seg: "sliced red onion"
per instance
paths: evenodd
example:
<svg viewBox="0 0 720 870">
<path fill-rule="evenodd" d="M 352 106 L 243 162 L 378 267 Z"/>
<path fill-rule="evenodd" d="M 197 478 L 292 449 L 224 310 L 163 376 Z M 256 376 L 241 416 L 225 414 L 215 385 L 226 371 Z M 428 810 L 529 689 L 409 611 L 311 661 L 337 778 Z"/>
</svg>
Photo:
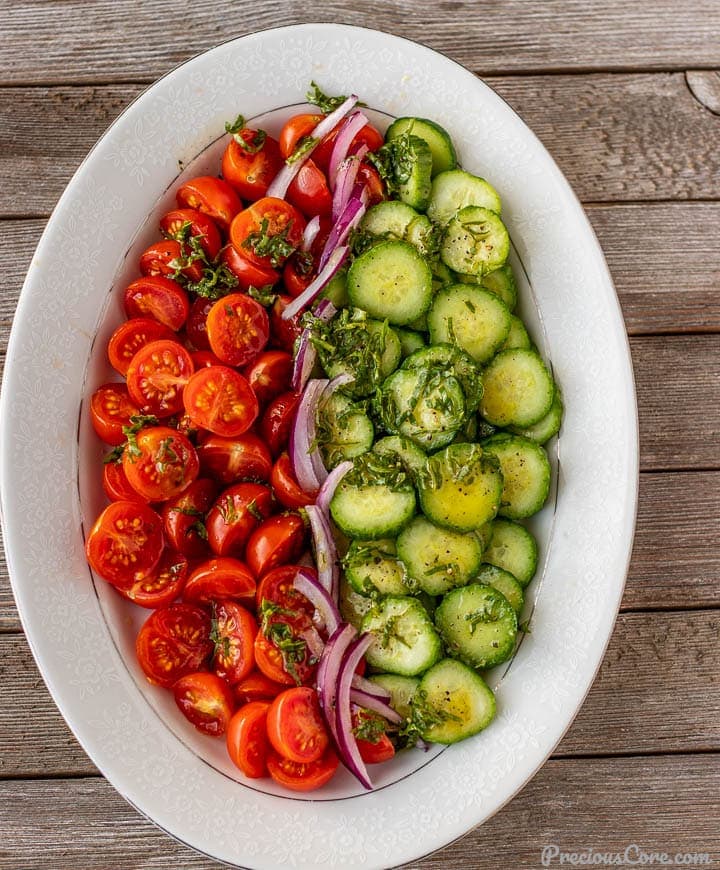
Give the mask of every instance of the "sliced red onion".
<svg viewBox="0 0 720 870">
<path fill-rule="evenodd" d="M 350 693 L 350 698 L 351 702 L 359 706 L 373 711 L 379 714 L 389 721 L 395 724 L 399 724 L 403 722 L 403 717 L 399 714 L 385 702 L 379 699 L 374 695 L 355 688 L 351 688 Z"/>
<path fill-rule="evenodd" d="M 301 251 L 305 252 L 309 251 L 320 230 L 320 220 L 319 216 L 314 216 L 306 225 L 303 235 L 301 247 Z"/>
<path fill-rule="evenodd" d="M 390 692 L 379 685 L 355 673 L 352 680 L 352 687 L 363 692 L 374 696 L 379 700 L 385 701 L 387 704 L 390 700 L 391 696 Z"/>
<path fill-rule="evenodd" d="M 316 416 L 317 404 L 329 381 L 317 379 L 308 381 L 292 424 L 289 442 L 289 455 L 293 472 L 301 488 L 308 493 L 317 492 L 327 476 L 327 471 L 320 477 L 318 473 L 318 460 L 324 471 L 316 442 Z"/>
<path fill-rule="evenodd" d="M 302 294 L 294 299 L 283 311 L 281 317 L 284 321 L 290 319 L 314 300 L 335 275 L 342 265 L 349 252 L 349 248 L 345 246 L 338 246 L 332 253 L 324 264 L 320 266 L 319 273 Z"/>
<path fill-rule="evenodd" d="M 291 381 L 292 390 L 298 393 L 302 392 L 313 370 L 317 357 L 317 353 L 310 339 L 311 333 L 310 329 L 306 327 L 300 335 L 294 360 Z"/>
<path fill-rule="evenodd" d="M 335 699 L 336 728 L 338 748 L 341 758 L 350 771 L 361 783 L 366 789 L 373 789 L 365 764 L 361 756 L 353 730 L 351 704 L 350 697 L 352 677 L 359 662 L 374 639 L 371 634 L 366 633 L 352 642 L 348 648 L 340 668 Z"/>
<path fill-rule="evenodd" d="M 329 509 L 329 505 L 336 488 L 341 479 L 348 473 L 353 466 L 352 461 L 346 460 L 331 471 L 321 487 L 315 502 L 317 506 L 327 515 Z"/>
<path fill-rule="evenodd" d="M 322 299 L 317 305 L 313 312 L 314 316 L 322 321 L 327 322 L 333 318 L 337 311 L 337 309 L 329 299 Z"/>
<path fill-rule="evenodd" d="M 337 606 L 327 591 L 315 577 L 313 573 L 301 569 L 297 573 L 293 582 L 294 588 L 309 600 L 319 614 L 328 635 L 332 636 L 342 620 Z"/>
<path fill-rule="evenodd" d="M 319 268 L 322 272 L 326 264 L 330 263 L 336 251 L 343 249 L 344 244 L 350 233 L 360 222 L 365 213 L 367 206 L 362 197 L 352 197 L 342 214 L 332 229 L 319 260 Z"/>
<path fill-rule="evenodd" d="M 346 118 L 336 137 L 328 166 L 328 179 L 331 190 L 335 187 L 336 179 L 340 165 L 347 156 L 354 138 L 369 121 L 363 113 L 358 111 L 351 114 Z"/>
<path fill-rule="evenodd" d="M 309 505 L 305 509 L 311 528 L 314 544 L 315 556 L 319 582 L 334 602 L 338 600 L 339 572 L 337 562 L 337 551 L 333 535 L 327 519 L 321 510 L 315 505 Z"/>
<path fill-rule="evenodd" d="M 333 219 L 337 220 L 352 196 L 356 183 L 357 175 L 363 158 L 368 151 L 367 146 L 362 145 L 355 154 L 348 157 L 341 163 L 339 168 L 333 197 L 331 214 Z"/>
<path fill-rule="evenodd" d="M 267 191 L 266 196 L 284 199 L 288 188 L 294 178 L 309 157 L 323 138 L 333 131 L 337 124 L 350 113 L 358 101 L 357 95 L 351 95 L 336 109 L 322 120 L 312 131 L 309 136 L 316 141 L 301 157 L 290 164 L 285 164 L 274 178 Z"/>
<path fill-rule="evenodd" d="M 337 694 L 340 670 L 347 650 L 357 633 L 353 626 L 348 623 L 342 623 L 330 637 L 326 645 L 317 670 L 317 686 L 320 704 L 333 737 L 337 743 L 336 711 L 337 701 Z"/>
<path fill-rule="evenodd" d="M 325 645 L 322 638 L 314 626 L 310 626 L 298 633 L 305 641 L 308 649 L 313 657 L 316 661 L 320 660 L 324 651 Z"/>
</svg>

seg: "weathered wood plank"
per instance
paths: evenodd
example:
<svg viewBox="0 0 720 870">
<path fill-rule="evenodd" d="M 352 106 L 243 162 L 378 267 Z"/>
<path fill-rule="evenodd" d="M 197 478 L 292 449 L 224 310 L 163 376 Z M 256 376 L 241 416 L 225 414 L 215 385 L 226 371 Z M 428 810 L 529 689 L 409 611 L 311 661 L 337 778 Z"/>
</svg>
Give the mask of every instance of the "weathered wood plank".
<svg viewBox="0 0 720 870">
<path fill-rule="evenodd" d="M 672 0 L 655 0 L 636 5 L 631 16 L 623 0 L 554 0 L 533 4 L 517 0 L 483 6 L 481 15 L 471 0 L 437 3 L 428 0 L 380 2 L 302 0 L 271 0 L 250 6 L 223 0 L 210 0 L 200 6 L 187 6 L 179 16 L 169 16 L 159 0 L 141 4 L 72 0 L 51 11 L 39 0 L 22 3 L 4 0 L 0 7 L 4 36 L 0 58 L 3 82 L 69 82 L 145 80 L 157 77 L 176 64 L 232 36 L 275 26 L 321 20 L 372 27 L 421 41 L 475 70 L 486 72 L 573 69 L 681 68 L 692 58 L 693 67 L 720 66 L 720 50 L 716 38 L 720 23 L 718 5 L 712 0 L 701 0 L 682 7 L 682 15 Z"/>
<path fill-rule="evenodd" d="M 705 751 L 720 750 L 720 686 L 716 677 L 720 670 L 720 611 L 621 614 L 597 678 L 576 721 L 556 751 L 561 755 L 584 755 Z M 73 737 L 56 708 L 36 668 L 23 635 L 0 635 L 0 683 L 4 684 L 3 703 L 0 707 L 0 777 L 67 776 L 96 773 L 95 768 Z M 26 727 L 31 718 L 32 731 Z"/>
<path fill-rule="evenodd" d="M 705 854 L 713 864 L 720 858 L 719 797 L 720 757 L 712 755 L 612 759 L 550 760 L 516 798 L 487 823 L 434 855 L 410 865 L 414 868 L 470 867 L 474 870 L 495 870 L 499 867 L 539 868 L 542 848 L 555 843 L 562 852 L 622 852 L 633 843 L 647 852 Z M 126 803 L 103 778 L 67 780 L 8 781 L 0 784 L 0 870 L 34 870 L 51 866 L 57 870 L 81 867 L 85 870 L 136 870 L 141 867 L 205 870 L 221 866 L 167 837 Z M 558 856 L 550 866 L 560 866 Z"/>
</svg>

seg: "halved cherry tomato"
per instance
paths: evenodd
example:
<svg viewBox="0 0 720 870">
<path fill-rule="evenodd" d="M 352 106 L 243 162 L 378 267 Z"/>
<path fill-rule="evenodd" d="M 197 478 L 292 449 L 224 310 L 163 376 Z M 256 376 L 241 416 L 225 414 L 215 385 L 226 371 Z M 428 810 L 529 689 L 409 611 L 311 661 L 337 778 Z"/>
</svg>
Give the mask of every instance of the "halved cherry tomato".
<svg viewBox="0 0 720 870">
<path fill-rule="evenodd" d="M 362 760 L 369 764 L 380 763 L 391 759 L 395 754 L 395 749 L 390 739 L 383 729 L 387 723 L 379 715 L 361 708 L 353 716 L 353 725 L 355 730 L 365 722 L 371 720 L 372 727 L 366 730 L 373 739 L 364 739 L 360 737 L 355 737 Z"/>
<path fill-rule="evenodd" d="M 307 493 L 302 490 L 294 475 L 288 453 L 282 453 L 273 466 L 270 479 L 274 495 L 283 506 L 290 509 L 297 509 L 314 503 L 317 493 Z"/>
<path fill-rule="evenodd" d="M 244 128 L 233 136 L 227 146 L 222 159 L 222 175 L 237 191 L 241 197 L 253 201 L 265 196 L 270 184 L 284 163 L 276 140 L 264 133 L 264 140 L 255 130 Z"/>
<path fill-rule="evenodd" d="M 201 350 L 209 350 L 210 345 L 207 336 L 207 331 L 206 324 L 207 316 L 215 301 L 204 297 L 199 297 L 193 301 L 190 307 L 190 311 L 186 323 L 186 332 L 187 338 L 194 349 Z"/>
<path fill-rule="evenodd" d="M 339 759 L 332 748 L 328 748 L 323 756 L 318 760 L 308 764 L 298 763 L 285 758 L 271 748 L 268 753 L 266 762 L 269 773 L 273 780 L 279 784 L 294 791 L 305 792 L 320 788 L 332 779 L 339 765 Z"/>
<path fill-rule="evenodd" d="M 153 426 L 141 430 L 136 436 L 135 449 L 125 449 L 123 456 L 123 468 L 130 484 L 139 494 L 150 501 L 163 501 L 182 493 L 199 475 L 199 461 L 196 452 L 188 437 L 172 428 L 161 426 Z"/>
<path fill-rule="evenodd" d="M 257 623 L 250 611 L 235 601 L 222 601 L 214 607 L 214 635 L 215 647 L 212 663 L 212 669 L 232 686 L 250 674 L 255 665 L 254 654 L 254 641 L 257 630 Z"/>
<path fill-rule="evenodd" d="M 279 139 L 279 146 L 282 157 L 287 158 L 292 154 L 301 139 L 309 135 L 324 118 L 324 114 L 314 113 L 305 113 L 296 115 L 290 118 L 282 128 Z"/>
<path fill-rule="evenodd" d="M 361 145 L 366 145 L 369 151 L 377 151 L 384 143 L 384 138 L 380 132 L 370 124 L 366 124 L 354 137 L 348 150 L 351 154 Z M 313 152 L 312 157 L 315 162 L 323 172 L 327 173 L 332 152 L 334 147 L 335 141 L 343 122 L 340 122 L 322 141 Z"/>
<path fill-rule="evenodd" d="M 237 215 L 230 226 L 230 240 L 235 249 L 250 261 L 263 267 L 276 268 L 281 267 L 291 252 L 301 245 L 305 225 L 305 221 L 301 213 L 289 203 L 284 200 L 272 197 L 264 197 Z M 264 253 L 261 244 L 274 239 L 274 246 L 275 250 L 271 253 Z M 279 245 L 281 239 L 285 244 Z"/>
<path fill-rule="evenodd" d="M 305 550 L 306 536 L 305 524 L 299 514 L 291 513 L 268 517 L 251 535 L 247 542 L 245 555 L 248 565 L 256 576 L 262 577 L 273 569 L 296 561 Z"/>
<path fill-rule="evenodd" d="M 245 704 L 260 700 L 270 701 L 286 689 L 285 685 L 276 682 L 270 679 L 258 670 L 254 670 L 234 687 L 236 698 L 240 704 Z"/>
<path fill-rule="evenodd" d="M 272 493 L 268 487 L 254 483 L 239 483 L 225 490 L 207 515 L 206 524 L 210 546 L 215 555 L 224 556 L 241 554 L 252 531 L 259 525 L 261 521 L 272 513 L 273 502 Z"/>
<path fill-rule="evenodd" d="M 188 561 L 186 557 L 179 553 L 166 549 L 157 567 L 150 577 L 136 581 L 131 587 L 118 589 L 121 595 L 139 606 L 150 609 L 154 609 L 171 604 L 181 593 L 187 577 Z"/>
<path fill-rule="evenodd" d="M 285 351 L 277 350 L 263 351 L 243 372 L 259 401 L 263 405 L 280 394 L 290 389 L 290 383 L 293 366 L 293 360 L 291 354 Z"/>
<path fill-rule="evenodd" d="M 90 403 L 90 414 L 93 427 L 96 433 L 104 442 L 115 446 L 123 443 L 125 439 L 122 427 L 130 424 L 130 417 L 140 413 L 140 409 L 132 400 L 125 384 L 112 382 L 99 387 L 93 394 Z"/>
<path fill-rule="evenodd" d="M 221 260 L 230 270 L 238 280 L 239 288 L 247 292 L 250 287 L 260 288 L 269 285 L 274 285 L 279 279 L 279 274 L 275 269 L 255 264 L 240 253 L 231 245 L 227 245 L 221 255 Z"/>
<path fill-rule="evenodd" d="M 207 368 L 214 366 L 223 365 L 222 361 L 209 350 L 201 350 L 191 352 L 191 356 L 195 370 L 196 371 L 202 368 Z"/>
<path fill-rule="evenodd" d="M 106 581 L 120 588 L 127 588 L 137 581 L 151 576 L 160 560 L 164 546 L 161 518 L 148 506 L 136 501 L 115 501 L 105 508 L 96 521 L 86 540 L 86 555 L 91 568 Z"/>
<path fill-rule="evenodd" d="M 268 316 L 264 308 L 252 298 L 244 294 L 234 293 L 221 298 L 214 303 L 207 315 L 206 327 L 211 350 L 225 363 L 232 366 L 243 366 L 252 361 L 264 348 L 267 343 L 270 329 Z"/>
<path fill-rule="evenodd" d="M 332 197 L 325 174 L 318 167 L 312 159 L 307 159 L 289 186 L 287 193 L 287 200 L 308 218 L 316 216 L 330 216 L 332 209 Z"/>
<path fill-rule="evenodd" d="M 368 206 L 374 205 L 385 200 L 386 196 L 385 187 L 383 182 L 377 170 L 367 162 L 363 161 L 359 168 L 357 178 L 358 182 L 365 185 L 368 197 Z"/>
<path fill-rule="evenodd" d="M 243 480 L 268 481 L 272 468 L 272 459 L 269 449 L 258 436 L 250 432 L 231 438 L 226 438 L 216 435 L 207 436 L 198 446 L 197 450 L 203 472 L 226 485 Z"/>
<path fill-rule="evenodd" d="M 193 282 L 198 282 L 203 278 L 202 264 L 197 260 L 193 260 L 189 247 L 173 239 L 169 239 L 154 243 L 141 254 L 139 264 L 140 272 L 145 276 L 164 276 L 174 280 L 180 273 Z"/>
<path fill-rule="evenodd" d="M 212 736 L 220 736 L 225 733 L 231 719 L 236 703 L 228 684 L 217 675 L 205 672 L 195 672 L 182 677 L 173 685 L 173 693 L 176 704 L 183 714 L 200 732 Z"/>
<path fill-rule="evenodd" d="M 143 277 L 131 283 L 124 291 L 124 308 L 128 318 L 149 316 L 177 332 L 186 322 L 190 309 L 190 303 L 186 292 L 177 282 L 166 277 L 160 275 Z"/>
<path fill-rule="evenodd" d="M 266 758 L 270 748 L 266 728 L 266 719 L 269 701 L 255 700 L 241 707 L 233 716 L 228 726 L 226 738 L 228 753 L 234 764 L 249 778 L 261 778 L 267 776 Z"/>
<path fill-rule="evenodd" d="M 222 243 L 221 236 L 217 226 L 210 217 L 196 209 L 186 208 L 173 210 L 164 215 L 160 222 L 160 229 L 166 236 L 181 241 L 180 235 L 185 224 L 190 223 L 189 236 L 198 237 L 200 244 L 209 260 L 214 260 L 220 250 Z"/>
<path fill-rule="evenodd" d="M 242 203 L 234 190 L 226 181 L 210 176 L 201 176 L 184 183 L 177 192 L 176 199 L 180 208 L 193 208 L 209 216 L 219 224 L 223 230 L 227 230 L 233 218 L 242 208 Z"/>
<path fill-rule="evenodd" d="M 274 399 L 267 407 L 261 419 L 260 426 L 260 433 L 274 456 L 278 456 L 287 446 L 293 421 L 302 395 L 292 392 L 286 392 Z"/>
<path fill-rule="evenodd" d="M 318 760 L 329 746 L 330 740 L 323 719 L 315 689 L 308 687 L 295 687 L 285 691 L 274 699 L 268 712 L 267 721 L 268 737 L 273 748 L 284 757 L 300 764 L 309 764 Z"/>
<path fill-rule="evenodd" d="M 158 417 L 168 417 L 183 410 L 183 391 L 193 372 L 193 364 L 189 352 L 176 341 L 159 340 L 150 343 L 140 348 L 131 361 L 127 371 L 127 385 L 131 398 L 140 406 L 144 413 L 153 414 Z"/>
<path fill-rule="evenodd" d="M 259 670 L 272 681 L 288 686 L 297 684 L 295 679 L 285 671 L 281 652 L 260 630 L 256 636 L 254 644 L 254 653 L 256 664 Z"/>
<path fill-rule="evenodd" d="M 301 295 L 307 288 L 313 280 L 315 276 L 315 265 L 312 257 L 302 252 L 297 252 L 289 258 L 284 267 L 283 272 L 283 282 L 285 289 L 290 296 L 295 298 Z"/>
<path fill-rule="evenodd" d="M 214 601 L 223 600 L 237 600 L 251 607 L 254 603 L 256 594 L 256 582 L 253 575 L 245 564 L 239 560 L 231 557 L 220 557 L 206 560 L 195 567 L 187 581 L 183 594 L 184 600 L 199 604 L 210 604 Z"/>
<path fill-rule="evenodd" d="M 181 494 L 165 502 L 162 509 L 165 535 L 170 545 L 184 555 L 195 558 L 201 558 L 209 554 L 209 547 L 204 523 L 205 515 L 214 501 L 218 490 L 217 483 L 207 478 L 198 478 Z"/>
<path fill-rule="evenodd" d="M 303 330 L 300 321 L 302 311 L 286 321 L 282 317 L 282 311 L 293 301 L 291 296 L 279 295 L 276 299 L 271 310 L 271 331 L 273 339 L 273 344 L 288 352 L 292 353 L 297 339 Z"/>
<path fill-rule="evenodd" d="M 128 368 L 133 357 L 138 350 L 153 341 L 162 340 L 175 340 L 176 336 L 172 330 L 155 319 L 148 317 L 137 317 L 126 321 L 117 328 L 109 340 L 107 352 L 110 363 L 120 374 L 126 375 Z"/>
<path fill-rule="evenodd" d="M 139 495 L 130 484 L 123 469 L 122 462 L 110 461 L 103 464 L 103 479 L 102 483 L 104 492 L 111 501 L 118 501 L 122 500 L 133 501 L 137 501 L 141 503 L 147 503 L 148 500 Z"/>
<path fill-rule="evenodd" d="M 258 402 L 245 377 L 233 369 L 225 365 L 203 367 L 191 376 L 184 390 L 183 399 L 186 412 L 195 425 L 224 437 L 240 436 L 251 427 L 260 412 Z"/>
<path fill-rule="evenodd" d="M 181 603 L 177 603 L 156 610 L 151 614 L 140 629 L 136 643 L 136 652 L 139 663 L 148 680 L 152 683 L 169 688 L 181 677 L 199 670 L 212 653 L 213 644 L 210 638 L 211 620 L 207 612 L 198 607 Z"/>
<path fill-rule="evenodd" d="M 283 618 L 292 621 L 301 629 L 311 625 L 315 608 L 307 598 L 295 589 L 293 585 L 299 566 L 295 565 L 286 565 L 272 570 L 262 577 L 258 585 L 256 600 L 258 610 L 263 610 L 263 602 L 268 602 L 278 608 L 278 612 L 283 612 Z M 305 568 L 308 572 L 315 573 L 313 568 Z"/>
</svg>

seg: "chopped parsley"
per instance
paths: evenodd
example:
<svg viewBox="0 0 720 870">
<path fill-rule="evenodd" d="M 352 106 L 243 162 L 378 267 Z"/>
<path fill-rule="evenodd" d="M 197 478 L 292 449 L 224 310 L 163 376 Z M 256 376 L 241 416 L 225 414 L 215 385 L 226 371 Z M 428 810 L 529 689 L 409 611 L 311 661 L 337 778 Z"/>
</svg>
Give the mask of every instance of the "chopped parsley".
<svg viewBox="0 0 720 870">
<path fill-rule="evenodd" d="M 329 96 L 323 92 L 314 80 L 312 80 L 310 88 L 306 94 L 306 98 L 307 102 L 317 106 L 320 111 L 325 114 L 331 113 L 346 101 L 347 97 L 343 95 L 335 96 Z"/>
<path fill-rule="evenodd" d="M 259 257 L 268 257 L 273 268 L 278 268 L 297 248 L 288 240 L 287 236 L 292 224 L 291 218 L 281 232 L 272 235 L 268 234 L 269 224 L 267 218 L 263 218 L 259 230 L 249 235 L 242 243 L 243 247 L 251 249 Z"/>
</svg>

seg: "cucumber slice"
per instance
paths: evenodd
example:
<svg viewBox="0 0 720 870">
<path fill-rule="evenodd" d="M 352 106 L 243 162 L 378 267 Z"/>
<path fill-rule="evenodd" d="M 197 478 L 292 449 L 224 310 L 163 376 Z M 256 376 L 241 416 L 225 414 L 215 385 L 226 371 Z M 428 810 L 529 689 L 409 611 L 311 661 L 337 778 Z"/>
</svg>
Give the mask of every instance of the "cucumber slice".
<svg viewBox="0 0 720 870">
<path fill-rule="evenodd" d="M 447 132 L 434 121 L 422 118 L 410 117 L 401 117 L 392 123 L 386 133 L 386 140 L 390 142 L 406 132 L 423 139 L 429 147 L 432 155 L 432 177 L 443 171 L 455 169 L 457 162 L 456 152 L 451 139 Z"/>
<path fill-rule="evenodd" d="M 513 653 L 517 635 L 517 620 L 515 612 L 505 597 L 493 587 L 482 584 L 472 584 L 454 590 L 445 595 L 435 614 L 435 623 L 449 653 L 472 667 L 489 668 L 508 660 Z"/>
<path fill-rule="evenodd" d="M 352 587 L 344 576 L 340 578 L 338 606 L 343 620 L 350 623 L 358 630 L 360 630 L 363 618 L 373 609 L 374 605 L 373 599 L 357 593 Z"/>
<path fill-rule="evenodd" d="M 366 615 L 362 622 L 361 631 L 373 633 L 374 639 L 366 654 L 368 664 L 383 671 L 408 676 L 414 676 L 428 669 L 442 657 L 442 644 L 430 618 L 421 603 L 414 598 L 388 596 L 378 601 L 374 609 Z"/>
<path fill-rule="evenodd" d="M 350 302 L 347 290 L 347 269 L 342 269 L 336 273 L 321 293 L 320 298 L 328 299 L 337 309 L 350 307 Z"/>
<path fill-rule="evenodd" d="M 489 543 L 484 552 L 483 557 L 484 562 L 506 570 L 516 578 L 523 588 L 527 586 L 536 572 L 538 560 L 538 549 L 536 541 L 530 532 L 520 524 L 506 519 L 497 519 L 491 524 L 492 534 Z"/>
<path fill-rule="evenodd" d="M 469 206 L 479 206 L 500 214 L 501 210 L 500 197 L 492 186 L 482 178 L 461 170 L 455 169 L 439 173 L 433 180 L 430 195 L 430 202 L 426 213 L 432 222 L 445 226 L 460 209 Z"/>
<path fill-rule="evenodd" d="M 507 339 L 511 326 L 511 315 L 502 301 L 491 292 L 470 285 L 454 284 L 439 291 L 436 295 L 427 316 L 431 343 L 455 343 L 469 354 L 474 361 L 481 364 L 489 360 Z"/>
<path fill-rule="evenodd" d="M 488 209 L 476 206 L 466 206 L 450 219 L 443 236 L 440 248 L 441 259 L 448 267 L 459 273 L 475 275 L 484 275 L 502 266 L 508 257 L 510 244 L 508 233 L 500 217 L 494 212 Z"/>
<path fill-rule="evenodd" d="M 551 438 L 558 433 L 561 425 L 563 413 L 563 405 L 560 390 L 556 387 L 551 407 L 547 414 L 535 424 L 526 428 L 510 427 L 510 431 L 523 436 L 540 444 L 544 444 Z"/>
<path fill-rule="evenodd" d="M 458 277 L 455 273 L 446 266 L 438 257 L 431 259 L 430 266 L 433 278 L 433 291 L 436 292 L 444 286 L 448 284 L 457 283 Z"/>
<path fill-rule="evenodd" d="M 413 718 L 423 739 L 434 743 L 451 744 L 467 738 L 480 732 L 490 724 L 496 714 L 496 704 L 494 695 L 481 676 L 462 663 L 453 659 L 444 659 L 424 673 L 413 698 Z"/>
<path fill-rule="evenodd" d="M 506 305 L 510 311 L 513 311 L 517 303 L 517 287 L 513 272 L 509 263 L 505 263 L 504 265 L 493 271 L 483 275 L 481 279 L 481 285 L 486 289 L 494 293 L 500 297 Z"/>
<path fill-rule="evenodd" d="M 511 573 L 492 565 L 486 564 L 481 567 L 475 579 L 477 583 L 491 586 L 501 593 L 508 601 L 518 617 L 524 605 L 524 597 L 523 588 L 517 580 Z"/>
<path fill-rule="evenodd" d="M 403 718 L 408 719 L 412 717 L 412 701 L 420 681 L 418 678 L 386 673 L 371 675 L 368 679 L 390 693 L 389 705 Z"/>
<path fill-rule="evenodd" d="M 353 541 L 343 561 L 346 579 L 356 593 L 370 597 L 381 595 L 407 595 L 411 591 L 407 582 L 407 574 L 404 563 L 397 558 L 395 543 L 390 540 L 380 540 L 378 541 Z"/>
<path fill-rule="evenodd" d="M 348 294 L 353 305 L 364 310 L 372 317 L 399 325 L 407 324 L 424 314 L 430 306 L 432 295 L 432 276 L 429 267 L 424 259 L 412 245 L 399 241 L 387 241 L 373 247 L 354 260 L 348 272 Z"/>
<path fill-rule="evenodd" d="M 428 367 L 433 367 L 445 370 L 451 369 L 461 386 L 464 394 L 468 413 L 472 413 L 479 407 L 482 396 L 482 382 L 480 369 L 474 362 L 469 355 L 453 344 L 435 344 L 417 351 L 406 358 L 402 365 L 402 369 L 420 369 Z"/>
<path fill-rule="evenodd" d="M 555 390 L 551 375 L 537 352 L 524 349 L 512 349 L 499 352 L 491 361 L 483 373 L 484 392 L 481 404 L 481 415 L 493 425 L 525 427 L 535 424 L 547 414 L 551 407 Z"/>
<path fill-rule="evenodd" d="M 548 496 L 551 472 L 549 461 L 543 447 L 535 442 L 517 435 L 509 435 L 502 433 L 483 441 L 483 448 L 486 452 L 496 456 L 500 463 L 504 484 L 499 514 L 510 519 L 521 519 L 537 513 L 543 506 Z"/>
<path fill-rule="evenodd" d="M 405 240 L 406 231 L 410 225 L 419 215 L 410 205 L 396 200 L 380 202 L 368 209 L 360 224 L 361 230 L 384 239 Z"/>
<path fill-rule="evenodd" d="M 336 391 L 328 398 L 319 402 L 317 418 L 318 441 L 326 468 L 332 469 L 343 461 L 354 458 L 366 452 L 372 447 L 374 435 L 374 427 L 371 420 L 360 406 L 343 393 Z"/>
<path fill-rule="evenodd" d="M 482 548 L 476 536 L 459 533 L 438 527 L 423 517 L 416 517 L 397 538 L 397 555 L 404 564 L 410 578 L 423 591 L 430 595 L 439 595 L 468 582 L 478 573 L 482 560 Z"/>
<path fill-rule="evenodd" d="M 386 379 L 398 366 L 402 358 L 401 345 L 397 332 L 386 322 L 372 319 L 368 319 L 365 324 L 365 328 L 370 335 L 379 337 L 379 342 L 383 349 L 379 367 L 381 379 Z"/>
<path fill-rule="evenodd" d="M 484 553 L 489 545 L 492 535 L 493 522 L 491 521 L 473 532 L 480 542 Z"/>
<path fill-rule="evenodd" d="M 422 333 L 412 330 L 397 327 L 395 330 L 400 342 L 401 356 L 403 359 L 418 350 L 426 346 L 426 342 Z"/>
<path fill-rule="evenodd" d="M 426 472 L 419 478 L 418 487 L 420 502 L 424 514 L 433 522 L 443 527 L 463 532 L 478 529 L 496 516 L 500 503 L 503 485 L 498 459 L 485 453 L 479 445 L 463 443 L 449 446 L 428 458 Z"/>
<path fill-rule="evenodd" d="M 433 158 L 430 148 L 426 142 L 417 136 L 409 134 L 407 138 L 406 156 L 403 162 L 403 168 L 408 167 L 407 178 L 398 185 L 398 194 L 401 201 L 420 211 L 425 211 L 430 201 Z"/>
<path fill-rule="evenodd" d="M 511 315 L 510 328 L 506 339 L 501 348 L 502 350 L 513 349 L 530 349 L 532 345 L 529 335 L 521 319 L 515 315 Z"/>
<path fill-rule="evenodd" d="M 379 454 L 398 458 L 404 465 L 411 475 L 421 473 L 425 466 L 427 458 L 425 453 L 412 441 L 397 435 L 391 435 L 378 440 L 373 447 L 373 451 Z"/>
</svg>

